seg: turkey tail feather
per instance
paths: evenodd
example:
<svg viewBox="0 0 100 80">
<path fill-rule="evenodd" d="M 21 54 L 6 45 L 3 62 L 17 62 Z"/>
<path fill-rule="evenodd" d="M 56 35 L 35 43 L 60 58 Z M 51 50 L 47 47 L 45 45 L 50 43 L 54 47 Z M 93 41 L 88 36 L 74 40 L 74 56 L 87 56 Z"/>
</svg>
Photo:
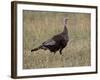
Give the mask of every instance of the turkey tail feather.
<svg viewBox="0 0 100 80">
<path fill-rule="evenodd" d="M 32 49 L 31 52 L 34 51 L 40 50 L 39 49 L 43 46 L 39 46 L 39 47 Z"/>
</svg>

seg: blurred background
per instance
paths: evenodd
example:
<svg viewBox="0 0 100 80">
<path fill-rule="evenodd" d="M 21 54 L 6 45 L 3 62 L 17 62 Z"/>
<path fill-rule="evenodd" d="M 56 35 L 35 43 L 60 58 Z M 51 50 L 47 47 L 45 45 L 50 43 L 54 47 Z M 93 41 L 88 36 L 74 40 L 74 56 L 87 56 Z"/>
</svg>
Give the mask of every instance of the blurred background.
<svg viewBox="0 0 100 80">
<path fill-rule="evenodd" d="M 23 13 L 23 25 L 24 31 L 23 29 L 24 38 L 23 36 L 24 48 L 24 52 L 23 57 L 24 55 L 23 62 L 23 68 L 25 69 L 42 68 L 48 68 L 65 67 L 71 67 L 86 66 L 90 66 L 91 64 L 90 43 L 90 36 L 91 24 L 90 26 L 91 15 L 87 13 L 78 13 L 60 12 L 50 12 L 34 11 L 24 10 Z M 66 25 L 68 29 L 69 37 L 69 41 L 67 47 L 65 47 L 62 53 L 63 53 L 63 56 L 60 55 L 59 52 L 56 52 L 56 54 L 54 54 L 47 50 L 46 51 L 42 50 L 34 51 L 36 52 L 31 52 L 31 49 L 37 47 L 43 42 L 49 39 L 55 35 L 60 33 L 63 31 L 64 25 L 64 18 L 68 18 L 69 19 L 67 25 Z"/>
</svg>

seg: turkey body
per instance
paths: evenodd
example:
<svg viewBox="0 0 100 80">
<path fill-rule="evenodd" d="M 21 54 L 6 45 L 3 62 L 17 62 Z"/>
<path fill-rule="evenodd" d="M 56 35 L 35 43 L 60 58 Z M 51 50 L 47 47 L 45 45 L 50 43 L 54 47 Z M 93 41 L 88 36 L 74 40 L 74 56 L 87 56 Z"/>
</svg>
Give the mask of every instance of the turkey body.
<svg viewBox="0 0 100 80">
<path fill-rule="evenodd" d="M 59 34 L 55 35 L 50 39 L 49 39 L 41 44 L 40 46 L 31 50 L 31 52 L 34 51 L 36 51 L 40 49 L 49 50 L 51 51 L 49 52 L 54 52 L 55 54 L 58 50 L 59 51 L 61 55 L 62 53 L 63 48 L 65 48 L 69 40 L 67 26 L 66 28 L 67 19 L 65 19 L 64 27 L 63 32 L 62 32 Z"/>
</svg>

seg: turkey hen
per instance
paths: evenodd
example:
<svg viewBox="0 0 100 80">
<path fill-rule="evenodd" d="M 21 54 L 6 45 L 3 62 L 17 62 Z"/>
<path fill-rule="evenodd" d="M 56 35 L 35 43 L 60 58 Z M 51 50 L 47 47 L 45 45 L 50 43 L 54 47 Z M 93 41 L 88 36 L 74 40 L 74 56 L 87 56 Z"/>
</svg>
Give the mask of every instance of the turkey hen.
<svg viewBox="0 0 100 80">
<path fill-rule="evenodd" d="M 41 44 L 40 46 L 31 50 L 31 52 L 34 51 L 36 51 L 40 49 L 46 50 L 50 50 L 50 52 L 52 52 L 56 53 L 58 50 L 59 52 L 62 56 L 62 50 L 66 47 L 69 40 L 68 32 L 67 25 L 66 27 L 68 19 L 64 19 L 64 28 L 62 32 L 54 36 L 50 39 L 49 39 Z"/>
</svg>

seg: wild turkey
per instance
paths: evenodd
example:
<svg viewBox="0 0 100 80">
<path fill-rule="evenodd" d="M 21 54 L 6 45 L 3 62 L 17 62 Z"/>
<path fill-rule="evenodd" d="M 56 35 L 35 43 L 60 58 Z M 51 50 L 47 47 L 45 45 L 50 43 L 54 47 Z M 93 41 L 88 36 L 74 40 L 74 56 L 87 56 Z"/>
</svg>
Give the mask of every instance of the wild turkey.
<svg viewBox="0 0 100 80">
<path fill-rule="evenodd" d="M 62 33 L 61 31 L 61 33 L 54 36 L 50 39 L 49 39 L 41 44 L 40 46 L 31 50 L 31 52 L 34 51 L 36 51 L 40 49 L 46 50 L 50 50 L 50 52 L 52 52 L 56 53 L 57 51 L 61 52 L 59 53 L 62 54 L 63 47 L 64 49 L 66 47 L 69 40 L 68 31 L 66 26 L 67 24 L 67 20 L 69 19 L 64 19 L 64 28 Z"/>
</svg>

